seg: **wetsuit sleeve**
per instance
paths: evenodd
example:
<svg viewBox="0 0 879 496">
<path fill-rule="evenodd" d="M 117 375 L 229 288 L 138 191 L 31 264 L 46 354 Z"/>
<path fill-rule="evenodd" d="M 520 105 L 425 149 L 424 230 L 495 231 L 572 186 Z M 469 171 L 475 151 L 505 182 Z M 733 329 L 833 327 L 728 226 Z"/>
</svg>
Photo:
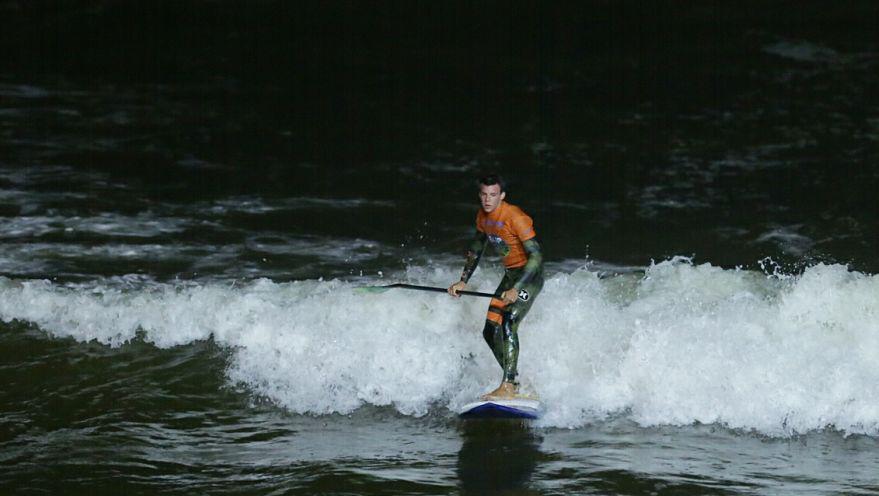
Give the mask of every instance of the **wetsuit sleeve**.
<svg viewBox="0 0 879 496">
<path fill-rule="evenodd" d="M 476 268 L 487 244 L 487 235 L 481 231 L 477 231 L 475 236 L 468 250 L 464 269 L 460 280 L 464 282 L 468 282 Z"/>
<path fill-rule="evenodd" d="M 533 237 L 523 242 L 523 245 L 527 254 L 528 258 L 521 277 L 516 283 L 514 287 L 521 289 L 524 285 L 528 283 L 542 270 L 543 262 L 543 257 L 540 246 L 536 239 Z"/>
</svg>

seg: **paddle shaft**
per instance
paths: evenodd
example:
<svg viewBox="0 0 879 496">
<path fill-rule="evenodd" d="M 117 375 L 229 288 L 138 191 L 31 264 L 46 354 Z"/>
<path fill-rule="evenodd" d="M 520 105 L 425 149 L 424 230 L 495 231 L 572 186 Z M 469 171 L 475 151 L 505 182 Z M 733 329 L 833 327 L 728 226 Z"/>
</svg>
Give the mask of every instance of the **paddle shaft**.
<svg viewBox="0 0 879 496">
<path fill-rule="evenodd" d="M 424 286 L 400 283 L 385 286 L 381 286 L 381 288 L 396 288 L 427 291 L 447 293 L 447 288 Z M 457 292 L 460 295 L 484 297 L 490 298 L 494 297 L 494 294 L 472 291 L 461 290 Z"/>
</svg>

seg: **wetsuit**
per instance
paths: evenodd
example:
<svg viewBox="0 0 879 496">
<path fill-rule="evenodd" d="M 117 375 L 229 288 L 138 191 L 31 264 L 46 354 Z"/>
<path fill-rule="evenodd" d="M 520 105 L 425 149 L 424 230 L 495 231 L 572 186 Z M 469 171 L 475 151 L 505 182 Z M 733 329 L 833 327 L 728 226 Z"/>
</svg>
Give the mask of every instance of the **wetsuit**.
<svg viewBox="0 0 879 496">
<path fill-rule="evenodd" d="M 519 325 L 529 310 L 543 286 L 543 259 L 531 218 L 518 207 L 502 201 L 490 214 L 480 209 L 476 218 L 476 235 L 467 253 L 467 258 L 461 280 L 466 283 L 474 272 L 487 245 L 492 245 L 497 253 L 503 258 L 505 273 L 489 305 L 483 336 L 503 371 L 505 382 L 516 383 L 519 344 L 517 333 Z M 501 298 L 502 293 L 513 287 L 518 288 L 518 297 L 514 303 L 506 304 Z"/>
</svg>

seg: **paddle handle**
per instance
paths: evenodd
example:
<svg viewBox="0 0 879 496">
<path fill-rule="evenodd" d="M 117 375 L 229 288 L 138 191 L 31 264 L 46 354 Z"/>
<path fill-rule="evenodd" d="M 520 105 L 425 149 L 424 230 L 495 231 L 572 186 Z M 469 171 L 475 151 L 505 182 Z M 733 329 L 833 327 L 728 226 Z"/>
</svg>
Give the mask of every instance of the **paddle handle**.
<svg viewBox="0 0 879 496">
<path fill-rule="evenodd" d="M 399 283 L 386 286 L 382 288 L 397 288 L 437 292 L 447 293 L 447 288 L 425 286 Z M 457 292 L 460 295 L 474 296 L 491 298 L 495 296 L 491 293 L 487 293 L 472 291 L 461 290 Z"/>
</svg>

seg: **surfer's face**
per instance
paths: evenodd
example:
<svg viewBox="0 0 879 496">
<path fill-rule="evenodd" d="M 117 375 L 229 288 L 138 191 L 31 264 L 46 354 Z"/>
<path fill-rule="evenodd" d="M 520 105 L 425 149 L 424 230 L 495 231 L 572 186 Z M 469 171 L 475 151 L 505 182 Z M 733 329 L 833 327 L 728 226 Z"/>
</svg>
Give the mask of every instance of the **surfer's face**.
<svg viewBox="0 0 879 496">
<path fill-rule="evenodd" d="M 500 203 L 505 197 L 505 192 L 501 192 L 500 185 L 495 184 L 493 185 L 480 185 L 479 196 L 480 202 L 483 209 L 486 213 L 490 213 L 496 209 Z"/>
</svg>

